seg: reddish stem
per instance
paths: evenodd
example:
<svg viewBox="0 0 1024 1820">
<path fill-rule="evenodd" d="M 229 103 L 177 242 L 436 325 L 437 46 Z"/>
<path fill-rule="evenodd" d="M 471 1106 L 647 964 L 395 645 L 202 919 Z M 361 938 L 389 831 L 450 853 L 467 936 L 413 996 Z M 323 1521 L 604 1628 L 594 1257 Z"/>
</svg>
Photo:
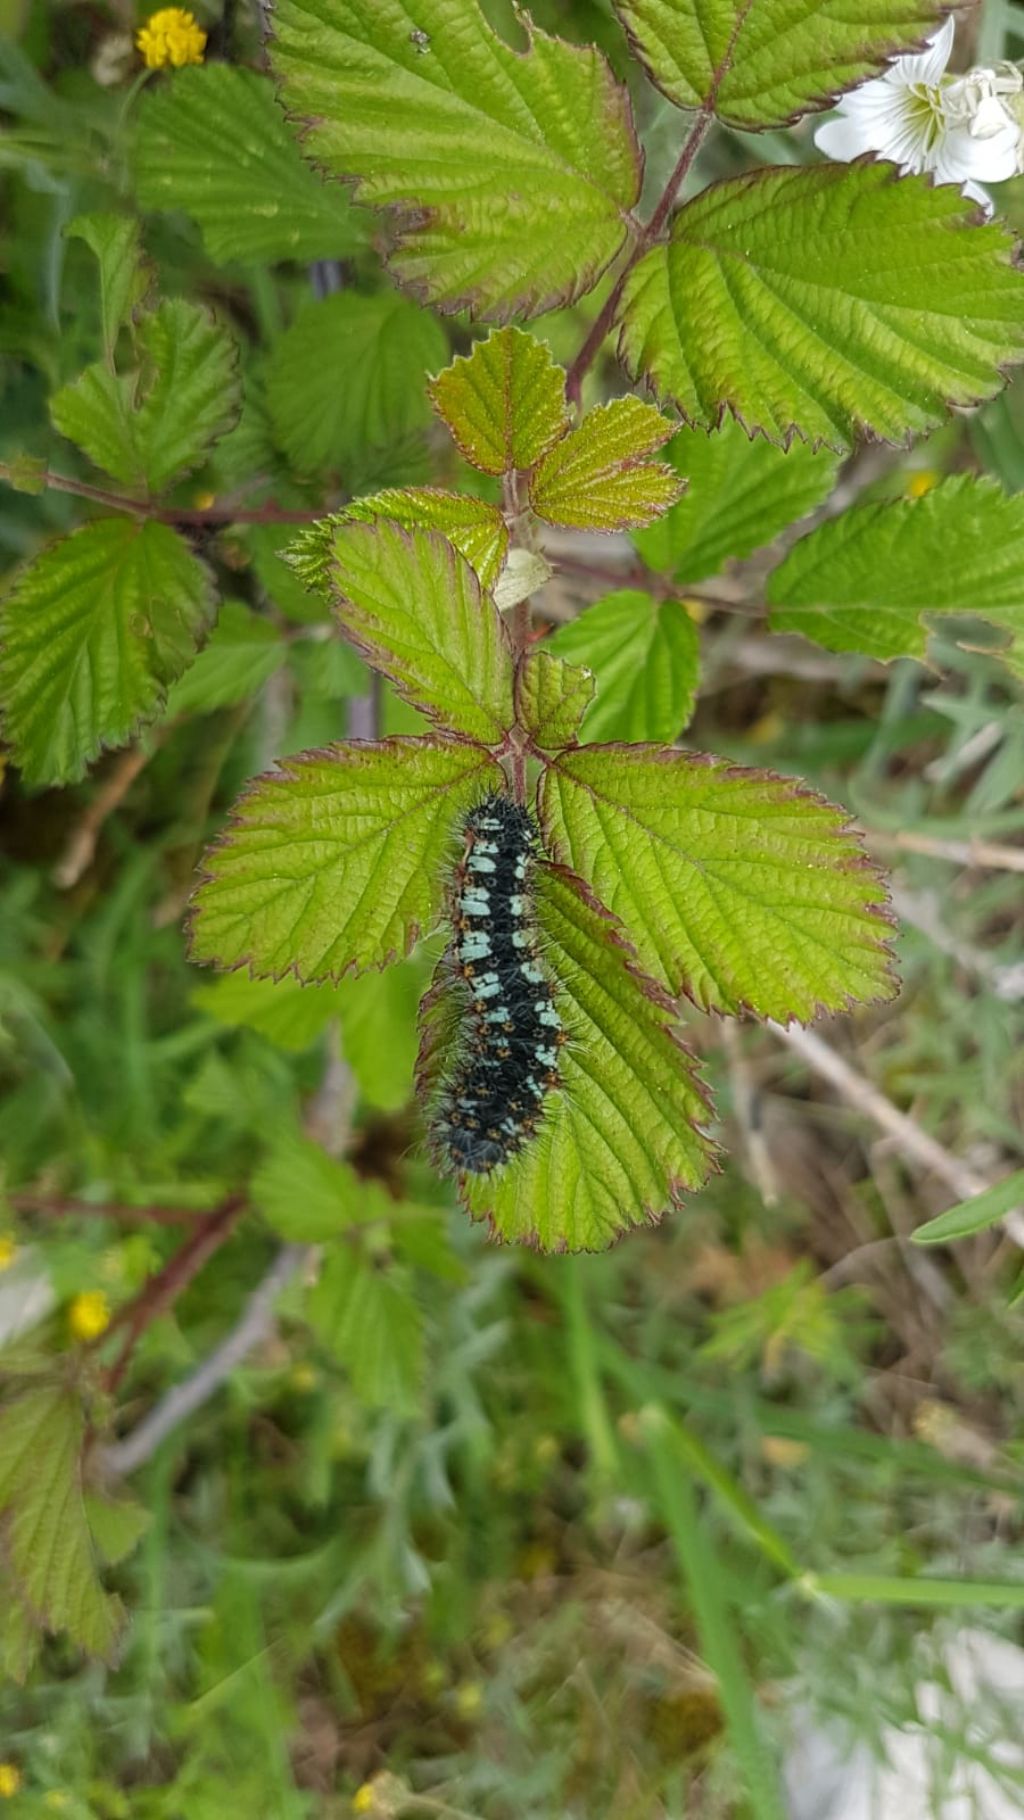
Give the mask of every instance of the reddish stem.
<svg viewBox="0 0 1024 1820">
<path fill-rule="evenodd" d="M 8 1202 L 18 1212 L 38 1213 L 59 1216 L 87 1216 L 112 1219 L 128 1223 L 149 1223 L 169 1225 L 193 1224 L 200 1216 L 195 1211 L 157 1206 L 133 1206 L 117 1203 L 103 1203 L 87 1201 L 78 1197 L 40 1194 L 28 1191 L 14 1191 L 7 1195 Z"/>
<path fill-rule="evenodd" d="M 323 516 L 327 508 L 322 506 L 315 509 L 287 509 L 268 501 L 258 508 L 239 508 L 226 505 L 200 509 L 164 508 L 149 501 L 118 494 L 83 481 L 47 470 L 42 479 L 45 487 L 77 496 L 136 517 L 172 525 L 197 527 L 236 523 L 255 524 L 307 524 Z"/>
<path fill-rule="evenodd" d="M 709 97 L 697 115 L 679 156 L 650 220 L 640 232 L 613 287 L 585 339 L 566 377 L 566 395 L 571 405 L 579 406 L 583 379 L 591 366 L 613 323 L 629 277 L 640 260 L 650 249 L 665 225 L 679 190 L 687 175 L 710 126 L 713 115 L 713 97 Z"/>
<path fill-rule="evenodd" d="M 243 1195 L 234 1195 L 199 1220 L 195 1230 L 163 1268 L 149 1279 L 134 1299 L 119 1310 L 103 1339 L 113 1331 L 126 1329 L 121 1350 L 106 1375 L 106 1389 L 112 1394 L 121 1382 L 140 1337 L 155 1320 L 174 1304 L 211 1256 L 231 1235 L 247 1204 Z"/>
</svg>

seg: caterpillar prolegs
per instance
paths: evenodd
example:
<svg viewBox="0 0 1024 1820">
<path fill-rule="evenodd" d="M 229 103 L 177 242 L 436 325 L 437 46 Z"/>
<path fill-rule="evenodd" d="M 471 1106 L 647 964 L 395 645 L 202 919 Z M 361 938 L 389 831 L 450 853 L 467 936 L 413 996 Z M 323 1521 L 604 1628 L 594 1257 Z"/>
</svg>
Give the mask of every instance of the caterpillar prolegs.
<svg viewBox="0 0 1024 1820">
<path fill-rule="evenodd" d="M 469 813 L 464 823 L 465 853 L 455 872 L 453 916 L 456 932 L 455 961 L 469 999 L 459 1050 L 431 1124 L 434 1143 L 450 1169 L 485 1175 L 510 1159 L 539 1130 L 544 1096 L 560 1086 L 559 1049 L 566 1039 L 550 982 L 541 963 L 531 900 L 531 871 L 540 847 L 540 832 L 531 814 L 506 797 L 492 793 Z"/>
</svg>

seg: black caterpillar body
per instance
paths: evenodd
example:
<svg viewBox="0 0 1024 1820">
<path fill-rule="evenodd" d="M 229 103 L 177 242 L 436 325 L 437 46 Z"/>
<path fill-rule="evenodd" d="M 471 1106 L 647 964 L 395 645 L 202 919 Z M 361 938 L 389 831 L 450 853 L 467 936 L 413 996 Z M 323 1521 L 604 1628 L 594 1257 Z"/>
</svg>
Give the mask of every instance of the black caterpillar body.
<svg viewBox="0 0 1024 1820">
<path fill-rule="evenodd" d="M 544 1095 L 560 1086 L 559 1049 L 566 1039 L 550 983 L 539 960 L 537 938 L 531 915 L 530 870 L 540 846 L 540 831 L 531 815 L 506 797 L 492 793 L 471 811 L 464 822 L 465 855 L 456 872 L 454 915 L 458 970 L 470 994 L 465 1048 L 448 1083 L 434 1123 L 434 1138 L 452 1170 L 485 1175 L 511 1158 L 538 1130 Z"/>
</svg>

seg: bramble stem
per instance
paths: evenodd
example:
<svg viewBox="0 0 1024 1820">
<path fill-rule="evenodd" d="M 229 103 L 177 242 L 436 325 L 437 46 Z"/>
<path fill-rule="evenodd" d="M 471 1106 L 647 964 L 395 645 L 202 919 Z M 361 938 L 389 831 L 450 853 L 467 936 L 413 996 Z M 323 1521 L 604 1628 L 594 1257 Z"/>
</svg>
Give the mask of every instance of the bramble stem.
<svg viewBox="0 0 1024 1820">
<path fill-rule="evenodd" d="M 148 500 L 137 499 L 94 486 L 90 483 L 47 470 L 40 477 L 44 488 L 77 496 L 126 514 L 171 525 L 198 527 L 237 523 L 258 524 L 312 523 L 329 509 L 324 506 L 313 509 L 287 509 L 269 501 L 257 508 L 237 508 L 221 506 L 200 509 L 164 508 Z"/>
<path fill-rule="evenodd" d="M 677 160 L 649 222 L 643 227 L 613 286 L 567 374 L 566 391 L 569 404 L 579 407 L 583 378 L 589 370 L 614 321 L 627 282 L 633 270 L 662 232 L 680 188 L 690 169 L 711 124 L 714 98 L 713 93 L 697 114 Z"/>
<path fill-rule="evenodd" d="M 137 1296 L 118 1312 L 104 1338 L 111 1332 L 122 1328 L 126 1330 L 121 1350 L 106 1376 L 106 1388 L 111 1394 L 121 1382 L 139 1340 L 148 1327 L 172 1306 L 213 1254 L 230 1236 L 247 1206 L 245 1196 L 237 1194 L 229 1197 L 218 1207 L 199 1219 L 194 1230 L 165 1266 L 145 1283 Z"/>
</svg>

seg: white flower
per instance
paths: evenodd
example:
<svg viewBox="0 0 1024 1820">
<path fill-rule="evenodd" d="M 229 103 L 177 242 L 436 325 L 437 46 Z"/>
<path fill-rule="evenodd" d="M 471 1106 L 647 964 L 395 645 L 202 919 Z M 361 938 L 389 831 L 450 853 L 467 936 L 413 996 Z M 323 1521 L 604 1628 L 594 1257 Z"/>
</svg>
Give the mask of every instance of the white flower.
<svg viewBox="0 0 1024 1820">
<path fill-rule="evenodd" d="M 835 118 L 820 126 L 814 134 L 816 146 L 829 157 L 845 162 L 870 152 L 897 162 L 902 172 L 932 172 L 939 183 L 954 183 L 991 213 L 992 203 L 980 183 L 1002 181 L 1021 171 L 1024 135 L 1009 102 L 1024 86 L 1020 71 L 1007 64 L 995 69 L 977 68 L 958 78 L 945 74 L 954 39 L 954 20 L 949 16 L 921 54 L 899 57 L 881 77 L 868 82 L 844 97 Z"/>
</svg>

